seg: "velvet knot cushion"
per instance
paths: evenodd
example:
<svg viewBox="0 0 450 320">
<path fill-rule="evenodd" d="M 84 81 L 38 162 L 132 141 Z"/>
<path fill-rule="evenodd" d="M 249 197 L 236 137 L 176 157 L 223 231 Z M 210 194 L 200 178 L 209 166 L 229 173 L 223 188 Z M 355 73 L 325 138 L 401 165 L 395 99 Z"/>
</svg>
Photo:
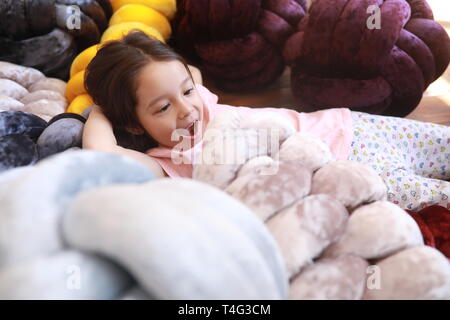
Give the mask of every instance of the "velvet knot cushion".
<svg viewBox="0 0 450 320">
<path fill-rule="evenodd" d="M 284 43 L 290 35 L 294 33 L 295 27 L 305 14 L 306 6 L 306 0 L 250 0 L 242 1 L 220 0 L 186 0 L 177 2 L 178 8 L 177 15 L 174 22 L 175 26 L 175 46 L 194 59 L 198 59 L 202 70 L 210 74 L 219 88 L 228 91 L 244 91 L 253 90 L 268 85 L 281 75 L 285 67 L 281 52 Z"/>
<path fill-rule="evenodd" d="M 450 40 L 444 28 L 433 20 L 432 10 L 425 0 L 315 0 L 306 15 L 297 26 L 297 31 L 286 41 L 283 52 L 286 62 L 292 66 L 291 83 L 293 95 L 304 111 L 338 107 L 347 107 L 358 111 L 395 116 L 404 116 L 410 113 L 419 103 L 426 88 L 444 72 L 450 60 Z"/>
</svg>

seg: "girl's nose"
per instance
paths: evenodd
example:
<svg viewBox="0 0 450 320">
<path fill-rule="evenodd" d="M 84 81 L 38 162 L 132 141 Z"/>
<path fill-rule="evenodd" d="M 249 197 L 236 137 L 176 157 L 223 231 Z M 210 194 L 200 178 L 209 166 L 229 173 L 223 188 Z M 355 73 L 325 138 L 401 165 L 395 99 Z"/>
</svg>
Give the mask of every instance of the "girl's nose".
<svg viewBox="0 0 450 320">
<path fill-rule="evenodd" d="M 189 116 L 194 110 L 193 106 L 190 105 L 185 103 L 181 103 L 179 106 L 179 115 L 180 119 L 183 119 Z"/>
</svg>

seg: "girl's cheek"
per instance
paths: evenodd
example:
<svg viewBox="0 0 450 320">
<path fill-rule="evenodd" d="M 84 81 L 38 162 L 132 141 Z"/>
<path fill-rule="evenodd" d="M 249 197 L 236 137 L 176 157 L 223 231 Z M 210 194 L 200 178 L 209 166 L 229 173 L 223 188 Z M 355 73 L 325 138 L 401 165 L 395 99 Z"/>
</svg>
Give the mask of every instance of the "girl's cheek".
<svg viewBox="0 0 450 320">
<path fill-rule="evenodd" d="M 190 98 L 194 101 L 198 103 L 202 101 L 202 100 L 197 90 L 195 90 L 190 96 Z"/>
<path fill-rule="evenodd" d="M 194 105 L 198 107 L 198 109 L 202 111 L 202 113 L 204 108 L 205 108 L 204 102 L 200 99 L 198 99 L 195 103 Z"/>
</svg>

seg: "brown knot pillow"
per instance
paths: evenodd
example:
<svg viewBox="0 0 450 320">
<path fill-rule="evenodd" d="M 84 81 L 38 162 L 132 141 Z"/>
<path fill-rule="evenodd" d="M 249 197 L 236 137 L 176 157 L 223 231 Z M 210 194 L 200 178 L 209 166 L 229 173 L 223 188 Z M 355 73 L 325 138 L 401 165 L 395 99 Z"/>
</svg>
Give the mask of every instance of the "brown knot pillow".
<svg viewBox="0 0 450 320">
<path fill-rule="evenodd" d="M 199 64 L 203 70 L 210 74 L 219 88 L 229 91 L 245 91 L 259 88 L 270 83 L 281 75 L 285 66 L 280 49 L 289 36 L 294 33 L 295 27 L 305 14 L 306 0 L 248 0 L 244 1 L 228 0 L 179 0 L 176 19 L 174 23 L 175 37 L 175 46 L 192 58 L 199 60 Z"/>
<path fill-rule="evenodd" d="M 433 20 L 433 14 L 427 2 L 422 0 L 314 0 L 308 13 L 297 26 L 297 32 L 290 37 L 284 47 L 284 56 L 287 63 L 292 65 L 291 84 L 294 97 L 305 111 L 337 107 L 347 107 L 358 111 L 395 116 L 404 116 L 410 113 L 419 103 L 426 88 L 444 72 L 450 60 L 450 40 L 445 30 Z M 379 9 L 379 29 L 375 23 L 377 12 L 368 8 L 376 4 Z M 375 19 L 370 21 L 372 15 Z"/>
</svg>

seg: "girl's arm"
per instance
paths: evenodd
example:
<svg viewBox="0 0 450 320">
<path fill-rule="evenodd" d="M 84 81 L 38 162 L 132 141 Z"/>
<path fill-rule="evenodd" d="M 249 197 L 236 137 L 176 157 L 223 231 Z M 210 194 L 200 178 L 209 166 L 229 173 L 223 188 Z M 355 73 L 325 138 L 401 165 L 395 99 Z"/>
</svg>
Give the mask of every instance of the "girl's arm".
<svg viewBox="0 0 450 320">
<path fill-rule="evenodd" d="M 88 119 L 85 124 L 83 132 L 82 145 L 83 149 L 89 149 L 118 154 L 128 156 L 140 162 L 146 166 L 154 173 L 156 177 L 163 177 L 167 176 L 157 161 L 148 156 L 143 153 L 121 147 L 117 145 L 117 141 L 114 135 L 112 126 L 110 122 L 96 105 L 90 113 Z"/>
</svg>

